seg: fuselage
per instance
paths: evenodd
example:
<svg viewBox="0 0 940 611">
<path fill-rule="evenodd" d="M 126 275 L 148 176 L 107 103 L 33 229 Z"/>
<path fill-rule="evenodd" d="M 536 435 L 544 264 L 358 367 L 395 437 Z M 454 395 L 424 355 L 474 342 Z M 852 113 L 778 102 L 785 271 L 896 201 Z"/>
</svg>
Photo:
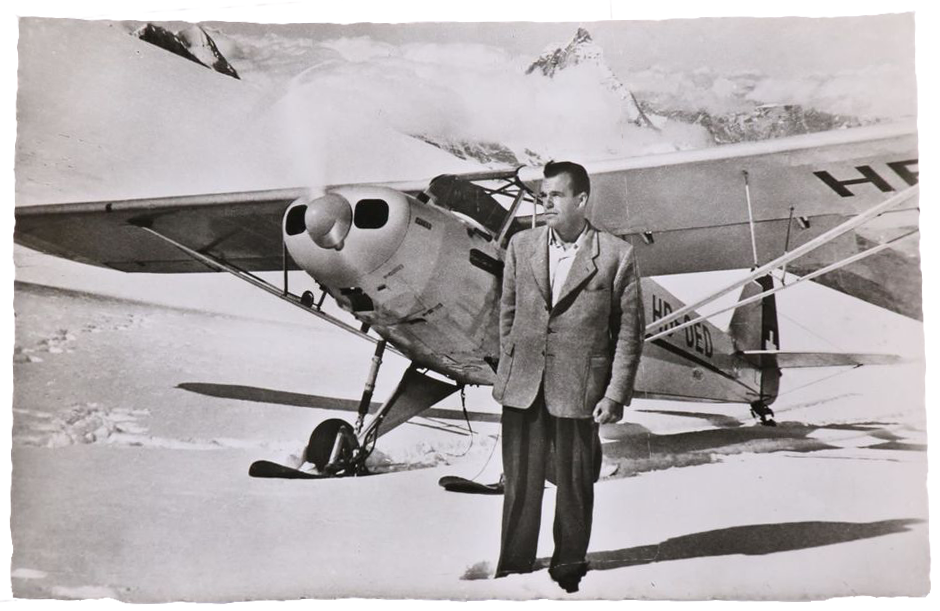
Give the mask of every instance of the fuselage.
<svg viewBox="0 0 940 611">
<path fill-rule="evenodd" d="M 391 343 L 415 363 L 465 384 L 492 385 L 499 351 L 499 303 L 504 252 L 490 230 L 465 215 L 389 188 L 356 186 L 335 189 L 324 206 L 321 198 L 295 201 L 284 217 L 285 243 L 294 261 L 320 284 L 342 307 Z M 705 320 L 646 344 L 636 383 L 636 396 L 696 401 L 749 402 L 759 398 L 761 372 L 738 355 L 731 336 Z M 648 277 L 641 280 L 646 320 L 650 323 L 681 306 L 679 300 Z M 322 220 L 326 213 L 338 217 L 334 226 Z M 345 201 L 350 210 L 344 210 L 338 201 Z"/>
</svg>

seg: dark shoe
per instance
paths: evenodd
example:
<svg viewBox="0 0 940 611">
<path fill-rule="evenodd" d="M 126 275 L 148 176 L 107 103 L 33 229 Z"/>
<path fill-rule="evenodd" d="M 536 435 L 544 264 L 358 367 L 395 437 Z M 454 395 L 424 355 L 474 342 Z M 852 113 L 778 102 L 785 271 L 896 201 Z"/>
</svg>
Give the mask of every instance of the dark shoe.
<svg viewBox="0 0 940 611">
<path fill-rule="evenodd" d="M 527 574 L 533 572 L 533 567 L 511 568 L 507 568 L 499 567 L 494 575 L 494 579 L 498 578 L 505 577 L 512 574 Z"/>
<path fill-rule="evenodd" d="M 569 593 L 579 592 L 579 585 L 581 580 L 587 572 L 588 567 L 586 562 L 581 563 L 562 565 L 550 568 L 549 572 L 552 579 L 557 582 L 559 586 Z"/>
</svg>

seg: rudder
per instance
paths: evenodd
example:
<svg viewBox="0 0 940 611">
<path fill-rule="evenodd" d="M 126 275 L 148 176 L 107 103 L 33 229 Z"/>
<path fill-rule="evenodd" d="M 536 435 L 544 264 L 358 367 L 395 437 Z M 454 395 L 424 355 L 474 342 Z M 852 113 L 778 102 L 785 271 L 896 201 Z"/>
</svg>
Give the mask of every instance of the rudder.
<svg viewBox="0 0 940 611">
<path fill-rule="evenodd" d="M 780 345 L 775 296 L 770 294 L 759 301 L 740 306 L 734 311 L 729 328 L 729 333 L 737 351 L 765 350 L 780 350 Z M 761 369 L 761 400 L 766 406 L 774 401 L 778 392 L 781 372 L 773 355 L 761 355 L 755 364 Z M 767 274 L 745 285 L 740 297 L 741 301 L 773 288 L 773 278 Z"/>
</svg>

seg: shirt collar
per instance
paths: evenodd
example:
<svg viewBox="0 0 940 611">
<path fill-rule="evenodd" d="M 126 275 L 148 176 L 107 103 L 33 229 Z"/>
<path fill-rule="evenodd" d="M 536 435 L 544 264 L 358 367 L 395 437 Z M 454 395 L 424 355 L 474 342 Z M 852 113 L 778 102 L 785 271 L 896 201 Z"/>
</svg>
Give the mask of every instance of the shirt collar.
<svg viewBox="0 0 940 611">
<path fill-rule="evenodd" d="M 567 250 L 571 248 L 577 249 L 583 244 L 587 231 L 589 225 L 586 221 L 581 232 L 573 243 L 566 242 L 558 236 L 552 227 L 549 227 L 549 246 L 555 248 L 560 248 L 564 250 Z"/>
</svg>

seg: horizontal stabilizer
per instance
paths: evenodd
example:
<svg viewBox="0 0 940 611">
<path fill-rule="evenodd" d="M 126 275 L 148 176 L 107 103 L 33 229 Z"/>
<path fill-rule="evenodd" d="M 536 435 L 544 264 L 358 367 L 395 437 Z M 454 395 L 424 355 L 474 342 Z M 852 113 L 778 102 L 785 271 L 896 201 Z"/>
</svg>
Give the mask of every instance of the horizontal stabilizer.
<svg viewBox="0 0 940 611">
<path fill-rule="evenodd" d="M 884 354 L 842 353 L 793 352 L 766 350 L 746 350 L 741 353 L 747 357 L 756 357 L 763 361 L 769 357 L 775 359 L 778 368 L 789 368 L 832 367 L 871 365 L 883 365 L 898 364 L 904 361 L 898 355 Z"/>
</svg>

